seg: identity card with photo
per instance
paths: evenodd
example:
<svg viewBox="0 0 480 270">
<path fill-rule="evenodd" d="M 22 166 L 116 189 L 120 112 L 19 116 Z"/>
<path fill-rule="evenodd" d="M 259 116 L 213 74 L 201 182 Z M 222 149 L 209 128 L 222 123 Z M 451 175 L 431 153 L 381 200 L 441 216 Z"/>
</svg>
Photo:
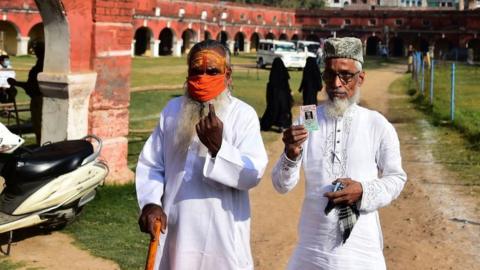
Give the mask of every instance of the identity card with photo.
<svg viewBox="0 0 480 270">
<path fill-rule="evenodd" d="M 319 125 L 318 125 L 316 109 L 316 105 L 306 105 L 300 107 L 300 114 L 301 122 L 308 131 L 312 131 L 319 130 Z"/>
</svg>

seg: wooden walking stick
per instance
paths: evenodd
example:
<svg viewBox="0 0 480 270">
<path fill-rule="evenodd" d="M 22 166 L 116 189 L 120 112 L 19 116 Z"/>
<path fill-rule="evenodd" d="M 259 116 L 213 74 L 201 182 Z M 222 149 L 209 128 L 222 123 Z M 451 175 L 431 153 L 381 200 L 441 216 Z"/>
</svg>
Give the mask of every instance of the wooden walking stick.
<svg viewBox="0 0 480 270">
<path fill-rule="evenodd" d="M 153 270 L 154 268 L 156 255 L 160 236 L 161 222 L 158 218 L 154 224 L 154 238 L 150 240 L 150 242 L 147 257 L 147 261 L 145 266 L 145 270 Z"/>
</svg>

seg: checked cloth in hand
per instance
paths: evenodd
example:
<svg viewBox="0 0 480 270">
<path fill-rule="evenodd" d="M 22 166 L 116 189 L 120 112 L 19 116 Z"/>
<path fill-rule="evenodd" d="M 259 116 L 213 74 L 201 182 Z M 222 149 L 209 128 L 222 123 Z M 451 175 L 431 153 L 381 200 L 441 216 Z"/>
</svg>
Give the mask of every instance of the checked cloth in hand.
<svg viewBox="0 0 480 270">
<path fill-rule="evenodd" d="M 343 242 L 344 244 L 350 235 L 357 220 L 359 216 L 359 212 L 355 204 L 349 205 L 344 204 L 335 206 L 332 201 L 329 201 L 325 209 L 325 213 L 327 216 L 334 207 L 338 212 L 339 224 L 339 228 L 342 235 Z M 343 185 L 336 190 L 337 191 L 343 189 Z"/>
</svg>

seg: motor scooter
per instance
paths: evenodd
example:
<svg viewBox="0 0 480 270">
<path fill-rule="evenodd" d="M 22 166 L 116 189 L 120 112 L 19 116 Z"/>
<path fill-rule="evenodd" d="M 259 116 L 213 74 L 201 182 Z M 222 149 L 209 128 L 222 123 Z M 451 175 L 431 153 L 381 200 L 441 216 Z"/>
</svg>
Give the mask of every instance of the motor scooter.
<svg viewBox="0 0 480 270">
<path fill-rule="evenodd" d="M 102 142 L 100 138 L 90 135 L 78 140 L 71 140 L 45 144 L 37 148 L 31 149 L 20 146 L 25 142 L 22 138 L 10 132 L 4 125 L 0 123 L 0 174 L 5 181 L 0 194 L 0 234 L 9 233 L 7 250 L 2 252 L 9 255 L 14 230 L 32 226 L 39 224 L 48 229 L 60 228 L 73 221 L 85 205 L 95 197 L 97 188 L 102 184 L 109 171 L 107 165 L 102 161 L 98 159 L 102 146 Z"/>
</svg>

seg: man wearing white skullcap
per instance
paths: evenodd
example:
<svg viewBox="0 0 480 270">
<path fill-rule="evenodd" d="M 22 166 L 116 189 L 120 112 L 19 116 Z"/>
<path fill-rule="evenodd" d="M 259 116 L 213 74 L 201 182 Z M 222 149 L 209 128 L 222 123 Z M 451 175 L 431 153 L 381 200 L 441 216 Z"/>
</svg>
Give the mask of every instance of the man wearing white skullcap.
<svg viewBox="0 0 480 270">
<path fill-rule="evenodd" d="M 283 135 L 285 150 L 276 165 L 272 175 L 273 185 L 278 192 L 285 193 L 293 189 L 299 180 L 300 169 L 303 165 L 306 181 L 305 196 L 299 228 L 299 242 L 289 262 L 288 269 L 364 269 L 386 269 L 383 253 L 383 242 L 378 212 L 379 208 L 387 205 L 399 195 L 407 179 L 402 167 L 398 137 L 394 128 L 380 113 L 359 106 L 360 88 L 365 78 L 365 73 L 362 69 L 363 59 L 362 42 L 356 38 L 327 38 L 324 47 L 325 69 L 322 76 L 329 99 L 316 110 L 320 130 L 308 131 L 302 125 L 295 125 L 285 131 Z"/>
</svg>

